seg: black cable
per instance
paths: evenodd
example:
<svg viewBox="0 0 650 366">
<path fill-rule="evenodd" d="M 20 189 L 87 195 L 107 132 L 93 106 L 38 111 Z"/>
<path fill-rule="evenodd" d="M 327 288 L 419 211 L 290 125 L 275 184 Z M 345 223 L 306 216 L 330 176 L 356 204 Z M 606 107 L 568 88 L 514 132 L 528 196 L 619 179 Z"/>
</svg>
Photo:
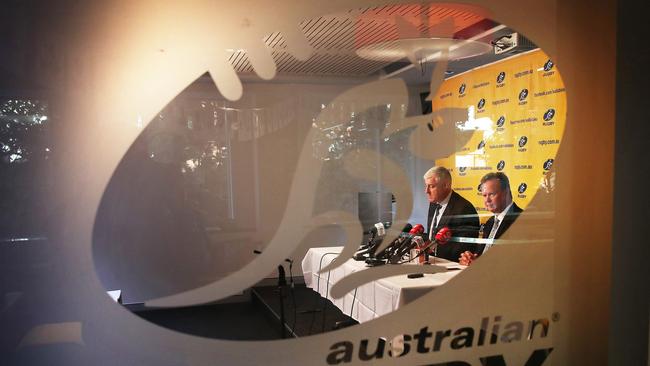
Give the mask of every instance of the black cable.
<svg viewBox="0 0 650 366">
<path fill-rule="evenodd" d="M 287 260 L 289 261 L 290 283 L 290 292 L 292 297 L 293 303 L 294 317 L 294 321 L 291 330 L 295 337 L 296 335 L 295 329 L 297 318 L 297 310 L 295 294 L 295 286 L 292 273 L 292 267 L 293 261 L 291 260 Z"/>
<path fill-rule="evenodd" d="M 356 287 L 354 293 L 351 307 L 350 314 L 350 318 L 353 318 L 352 313 L 353 315 L 353 310 L 355 299 L 356 301 L 356 296 L 358 288 L 359 287 Z"/>
<path fill-rule="evenodd" d="M 403 259 L 402 261 L 397 263 L 398 264 L 403 264 L 418 258 L 425 254 L 425 252 L 435 244 L 439 244 L 437 242 L 433 241 L 431 241 L 428 245 L 424 246 L 420 251 L 415 257 L 405 261 Z M 439 245 L 436 245 L 435 249 L 437 249 L 437 246 Z"/>
<path fill-rule="evenodd" d="M 325 332 L 325 324 L 327 304 L 329 293 L 329 282 L 331 273 L 331 269 L 329 272 L 328 270 L 328 276 L 326 286 L 327 286 L 325 298 L 325 305 L 323 309 L 322 324 L 322 332 Z"/>
</svg>

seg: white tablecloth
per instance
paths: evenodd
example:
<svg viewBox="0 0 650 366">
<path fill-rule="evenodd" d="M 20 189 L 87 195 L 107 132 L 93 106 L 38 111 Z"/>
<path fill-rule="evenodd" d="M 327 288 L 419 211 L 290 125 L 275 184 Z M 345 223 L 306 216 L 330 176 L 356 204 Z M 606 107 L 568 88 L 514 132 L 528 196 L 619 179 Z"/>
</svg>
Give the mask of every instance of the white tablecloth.
<svg viewBox="0 0 650 366">
<path fill-rule="evenodd" d="M 389 277 L 376 280 L 358 287 L 356 291 L 352 291 L 340 299 L 333 299 L 329 292 L 332 285 L 351 273 L 366 269 L 366 264 L 362 261 L 349 260 L 342 265 L 330 271 L 319 274 L 319 269 L 324 268 L 339 255 L 343 247 L 325 247 L 321 248 L 310 248 L 302 262 L 303 273 L 306 286 L 317 291 L 324 297 L 330 300 L 345 313 L 352 316 L 356 321 L 363 322 L 368 321 L 393 311 L 425 294 L 434 288 L 445 283 L 461 271 L 455 270 L 433 274 L 426 274 L 420 278 L 410 279 L 405 275 Z M 436 265 L 440 265 L 450 268 L 465 268 L 457 263 L 442 259 L 436 258 Z"/>
</svg>

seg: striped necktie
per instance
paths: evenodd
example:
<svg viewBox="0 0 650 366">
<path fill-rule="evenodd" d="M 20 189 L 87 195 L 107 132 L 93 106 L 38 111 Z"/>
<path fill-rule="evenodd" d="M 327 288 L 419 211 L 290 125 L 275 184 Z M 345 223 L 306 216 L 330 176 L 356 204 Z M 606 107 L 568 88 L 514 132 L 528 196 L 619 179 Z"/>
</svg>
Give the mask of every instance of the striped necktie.
<svg viewBox="0 0 650 366">
<path fill-rule="evenodd" d="M 500 221 L 495 215 L 494 222 L 494 223 L 492 227 L 488 238 L 490 239 L 494 239 L 496 235 Z"/>
</svg>

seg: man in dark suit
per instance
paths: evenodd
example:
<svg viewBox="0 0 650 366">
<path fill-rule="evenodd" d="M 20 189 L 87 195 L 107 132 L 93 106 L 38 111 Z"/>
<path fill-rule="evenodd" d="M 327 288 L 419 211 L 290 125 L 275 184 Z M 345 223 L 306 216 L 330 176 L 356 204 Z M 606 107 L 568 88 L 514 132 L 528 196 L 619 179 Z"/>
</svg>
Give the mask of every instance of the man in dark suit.
<svg viewBox="0 0 650 366">
<path fill-rule="evenodd" d="M 516 205 L 513 200 L 508 177 L 501 171 L 496 173 L 487 173 L 481 180 L 481 191 L 484 201 L 485 207 L 494 215 L 489 218 L 484 227 L 483 232 L 484 238 L 491 239 L 499 239 L 518 217 L 523 210 Z M 460 264 L 469 265 L 479 256 L 491 248 L 493 242 L 485 244 L 480 244 L 475 251 L 466 251 L 462 253 L 459 259 Z"/>
<path fill-rule="evenodd" d="M 428 239 L 433 239 L 438 231 L 444 227 L 451 229 L 453 237 L 463 237 L 478 238 L 479 220 L 477 212 L 473 204 L 451 189 L 452 179 L 449 170 L 443 167 L 433 167 L 424 174 L 425 192 L 430 203 L 427 222 Z M 435 248 L 434 255 L 443 258 L 454 261 L 458 261 L 460 256 L 464 251 L 475 249 L 475 245 L 452 240 Z"/>
</svg>

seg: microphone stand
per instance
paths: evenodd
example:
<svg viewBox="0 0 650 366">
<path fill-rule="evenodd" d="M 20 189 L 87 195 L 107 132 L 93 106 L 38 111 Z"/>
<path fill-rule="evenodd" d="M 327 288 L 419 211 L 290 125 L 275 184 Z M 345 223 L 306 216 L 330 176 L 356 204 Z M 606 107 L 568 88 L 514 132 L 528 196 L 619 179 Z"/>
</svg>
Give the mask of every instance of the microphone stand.
<svg viewBox="0 0 650 366">
<path fill-rule="evenodd" d="M 285 319 L 284 305 L 283 296 L 284 288 L 287 284 L 286 280 L 285 271 L 282 265 L 278 265 L 278 290 L 280 306 L 280 316 L 281 336 L 283 339 L 286 338 Z"/>
<path fill-rule="evenodd" d="M 379 243 L 373 243 L 373 245 L 369 248 L 368 257 L 365 261 L 368 267 L 371 267 L 386 264 L 385 260 L 381 258 L 384 254 L 386 254 L 390 247 L 385 248 L 382 252 L 380 256 L 378 257 L 376 253 L 376 250 L 379 245 Z"/>
<path fill-rule="evenodd" d="M 286 329 L 285 325 L 286 321 L 285 319 L 284 302 L 284 288 L 287 284 L 285 272 L 284 267 L 280 264 L 278 267 L 278 286 L 277 288 L 279 296 L 280 312 L 280 316 L 281 336 L 283 339 L 286 338 Z M 291 292 L 294 288 L 293 277 L 291 277 Z M 254 254 L 260 254 L 263 252 L 259 250 L 253 250 Z M 290 263 L 290 270 L 292 265 L 293 261 L 289 259 L 284 260 Z M 295 332 L 293 328 L 291 332 Z M 295 309 L 295 302 L 294 304 L 294 311 Z M 294 319 L 295 322 L 295 316 Z"/>
<path fill-rule="evenodd" d="M 376 247 L 378 246 L 374 245 L 376 246 L 371 247 L 368 258 L 365 261 L 365 262 L 369 268 L 370 267 L 387 264 L 386 263 L 386 261 L 379 256 L 379 258 L 376 254 Z M 385 254 L 388 249 L 387 247 L 381 254 Z"/>
<path fill-rule="evenodd" d="M 366 259 L 366 257 L 364 254 L 368 253 L 373 254 L 374 251 L 371 249 L 374 244 L 373 242 L 376 236 L 375 232 L 373 231 L 370 236 L 368 241 L 366 245 L 361 248 L 353 258 L 353 259 L 358 261 L 362 261 Z"/>
</svg>

